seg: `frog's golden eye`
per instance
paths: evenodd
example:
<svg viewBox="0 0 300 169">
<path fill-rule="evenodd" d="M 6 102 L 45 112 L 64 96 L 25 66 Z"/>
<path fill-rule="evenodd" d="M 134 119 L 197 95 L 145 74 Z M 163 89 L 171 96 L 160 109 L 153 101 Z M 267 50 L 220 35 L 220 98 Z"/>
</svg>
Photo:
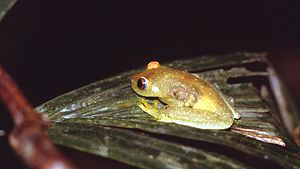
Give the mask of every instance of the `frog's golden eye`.
<svg viewBox="0 0 300 169">
<path fill-rule="evenodd" d="M 142 77 L 138 79 L 137 83 L 137 87 L 142 90 L 145 90 L 146 89 L 148 84 L 148 80 L 144 77 Z"/>
</svg>

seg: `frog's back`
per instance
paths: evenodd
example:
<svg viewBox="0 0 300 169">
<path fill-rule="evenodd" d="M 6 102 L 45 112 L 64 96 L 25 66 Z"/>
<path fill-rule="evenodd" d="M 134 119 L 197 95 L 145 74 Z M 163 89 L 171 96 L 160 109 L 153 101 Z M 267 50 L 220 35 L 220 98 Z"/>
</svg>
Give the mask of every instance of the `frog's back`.
<svg viewBox="0 0 300 169">
<path fill-rule="evenodd" d="M 173 88 L 177 86 L 182 86 L 188 89 L 184 90 L 187 91 L 192 97 L 196 97 L 196 102 L 191 106 L 195 109 L 209 110 L 209 111 L 218 113 L 238 119 L 239 118 L 239 114 L 232 106 L 223 94 L 218 90 L 211 84 L 203 79 L 202 78 L 190 73 L 183 71 L 177 70 L 170 68 L 166 67 L 162 67 L 161 72 L 172 72 L 172 74 L 169 74 L 167 78 L 173 80 L 168 80 L 169 86 L 173 86 Z"/>
</svg>

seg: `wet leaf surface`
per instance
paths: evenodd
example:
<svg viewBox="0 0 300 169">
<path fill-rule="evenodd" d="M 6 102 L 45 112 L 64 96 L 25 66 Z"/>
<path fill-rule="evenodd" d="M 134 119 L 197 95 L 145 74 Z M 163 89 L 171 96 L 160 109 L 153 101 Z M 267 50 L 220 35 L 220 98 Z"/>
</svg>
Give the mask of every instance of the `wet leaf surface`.
<svg viewBox="0 0 300 169">
<path fill-rule="evenodd" d="M 272 167 L 298 168 L 300 161 L 299 149 L 289 134 L 281 121 L 282 117 L 276 107 L 268 79 L 269 75 L 268 66 L 264 53 L 235 53 L 221 56 L 211 56 L 197 57 L 190 59 L 174 61 L 165 65 L 194 73 L 204 78 L 215 86 L 229 99 L 233 99 L 236 108 L 241 114 L 241 119 L 235 121 L 234 125 L 229 130 L 203 130 L 170 123 L 157 122 L 149 115 L 136 106 L 137 96 L 130 87 L 130 77 L 141 69 L 129 71 L 107 79 L 101 80 L 58 97 L 38 107 L 38 111 L 48 114 L 51 121 L 49 134 L 55 143 L 90 153 L 113 159 L 142 168 L 248 168 L 253 167 L 258 168 L 264 165 L 254 164 L 246 159 L 238 158 L 227 151 L 233 151 L 237 154 L 249 156 L 256 158 Z M 221 151 L 214 147 L 208 148 L 196 146 L 208 144 L 226 147 L 226 151 Z M 191 140 L 194 144 L 184 144 Z M 262 79 L 258 84 L 255 78 Z M 228 83 L 231 78 L 235 79 Z M 243 78 L 241 82 L 238 78 Z"/>
<path fill-rule="evenodd" d="M 0 22 L 6 14 L 17 1 L 18 0 L 1 0 L 0 3 Z"/>
</svg>

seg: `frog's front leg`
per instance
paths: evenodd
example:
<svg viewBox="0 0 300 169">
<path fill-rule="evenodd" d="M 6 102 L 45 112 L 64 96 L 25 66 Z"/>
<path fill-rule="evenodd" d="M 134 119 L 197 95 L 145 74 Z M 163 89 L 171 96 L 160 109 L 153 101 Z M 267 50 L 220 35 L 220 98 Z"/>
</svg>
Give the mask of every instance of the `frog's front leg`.
<svg viewBox="0 0 300 169">
<path fill-rule="evenodd" d="M 155 118 L 155 120 L 159 120 L 158 121 L 165 118 L 166 116 L 166 114 L 162 112 L 163 108 L 161 110 L 159 107 L 159 100 L 155 99 L 154 102 L 154 106 L 150 105 L 146 100 L 145 98 L 140 98 L 138 103 L 137 104 L 143 111 L 149 114 Z"/>
</svg>

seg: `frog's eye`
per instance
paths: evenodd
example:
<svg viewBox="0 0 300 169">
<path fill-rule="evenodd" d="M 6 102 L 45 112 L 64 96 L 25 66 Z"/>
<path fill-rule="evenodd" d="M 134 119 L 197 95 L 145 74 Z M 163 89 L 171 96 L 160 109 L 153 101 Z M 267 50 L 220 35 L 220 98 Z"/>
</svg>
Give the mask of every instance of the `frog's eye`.
<svg viewBox="0 0 300 169">
<path fill-rule="evenodd" d="M 142 90 L 145 90 L 146 89 L 148 84 L 148 80 L 144 77 L 142 77 L 138 79 L 137 83 L 137 87 Z"/>
</svg>

